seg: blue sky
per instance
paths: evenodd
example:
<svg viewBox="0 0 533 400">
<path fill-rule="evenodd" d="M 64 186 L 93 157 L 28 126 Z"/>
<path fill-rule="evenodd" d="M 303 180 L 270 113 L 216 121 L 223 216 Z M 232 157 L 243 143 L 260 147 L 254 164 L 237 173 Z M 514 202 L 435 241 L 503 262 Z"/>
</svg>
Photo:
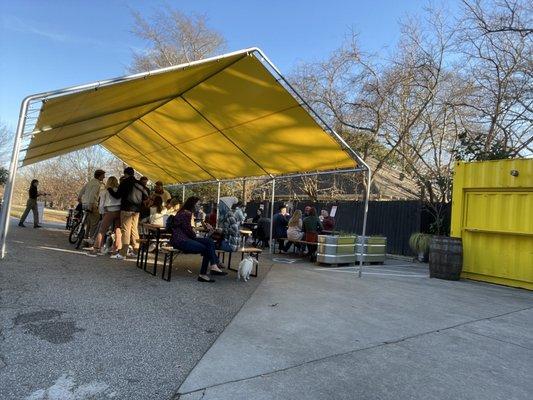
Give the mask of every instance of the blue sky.
<svg viewBox="0 0 533 400">
<path fill-rule="evenodd" d="M 131 8 L 149 16 L 160 4 L 168 4 L 187 13 L 206 14 L 211 27 L 219 31 L 227 40 L 227 51 L 254 46 L 261 47 L 283 73 L 290 73 L 297 63 L 320 60 L 341 44 L 347 32 L 352 28 L 360 34 L 360 42 L 364 50 L 375 52 L 390 49 L 398 39 L 399 31 L 398 21 L 408 14 L 419 13 L 427 2 L 422 0 L 331 0 L 327 1 L 309 0 L 286 1 L 272 0 L 225 1 L 207 0 L 148 1 L 98 0 L 89 1 L 73 0 L 0 0 L 0 119 L 11 128 L 15 127 L 21 100 L 28 94 L 124 75 L 131 60 L 132 50 L 145 48 L 145 44 L 131 34 L 132 21 Z"/>
</svg>

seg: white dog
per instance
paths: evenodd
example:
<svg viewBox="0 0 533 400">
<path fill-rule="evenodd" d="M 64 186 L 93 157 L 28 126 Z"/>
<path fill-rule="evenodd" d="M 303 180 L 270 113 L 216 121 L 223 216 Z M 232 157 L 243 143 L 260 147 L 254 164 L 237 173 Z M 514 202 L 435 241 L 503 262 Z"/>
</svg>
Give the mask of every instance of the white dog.
<svg viewBox="0 0 533 400">
<path fill-rule="evenodd" d="M 240 263 L 238 269 L 237 279 L 239 280 L 242 277 L 245 282 L 250 279 L 249 278 L 252 270 L 254 265 L 255 265 L 257 269 L 258 261 L 250 256 L 251 255 L 247 255 Z"/>
</svg>

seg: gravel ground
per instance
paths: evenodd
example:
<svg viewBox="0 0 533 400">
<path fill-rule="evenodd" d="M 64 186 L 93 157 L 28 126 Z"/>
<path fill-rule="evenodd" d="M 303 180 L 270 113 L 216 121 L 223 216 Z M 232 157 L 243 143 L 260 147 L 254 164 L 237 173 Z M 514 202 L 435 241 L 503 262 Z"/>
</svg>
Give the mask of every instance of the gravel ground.
<svg viewBox="0 0 533 400">
<path fill-rule="evenodd" d="M 103 257 L 93 258 L 76 251 L 67 241 L 67 231 L 49 225 L 41 230 L 17 228 L 13 220 L 8 241 L 8 254 L 0 264 L 0 399 L 6 399 L 168 399 L 174 397 L 183 380 L 254 291 L 272 265 L 266 258 L 262 260 L 259 278 L 253 278 L 247 283 L 237 282 L 233 271 L 226 277 L 220 277 L 215 284 L 202 284 L 196 281 L 200 260 L 199 256 L 184 256 L 176 260 L 171 283 L 137 269 L 134 261 L 117 261 Z"/>
</svg>

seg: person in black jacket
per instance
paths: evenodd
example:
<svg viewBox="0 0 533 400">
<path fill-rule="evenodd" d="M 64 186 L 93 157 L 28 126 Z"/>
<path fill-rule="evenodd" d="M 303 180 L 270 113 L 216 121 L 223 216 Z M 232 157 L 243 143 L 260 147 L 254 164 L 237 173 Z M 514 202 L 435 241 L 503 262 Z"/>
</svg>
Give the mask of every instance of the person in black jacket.
<svg viewBox="0 0 533 400">
<path fill-rule="evenodd" d="M 135 178 L 133 167 L 128 167 L 124 169 L 124 177 L 121 182 L 116 193 L 110 193 L 113 197 L 121 199 L 120 216 L 121 221 L 122 247 L 119 253 L 112 258 L 123 259 L 127 257 L 130 240 L 135 252 L 138 251 L 139 244 L 138 242 L 139 238 L 138 227 L 140 211 L 143 203 L 148 197 L 148 192 L 142 183 Z"/>
<path fill-rule="evenodd" d="M 25 227 L 24 223 L 30 211 L 33 211 L 33 218 L 34 228 L 42 228 L 39 224 L 39 215 L 37 203 L 37 198 L 46 194 L 38 192 L 38 187 L 39 181 L 35 179 L 31 181 L 29 192 L 29 199 L 28 197 L 26 208 L 21 217 L 18 226 Z"/>
</svg>

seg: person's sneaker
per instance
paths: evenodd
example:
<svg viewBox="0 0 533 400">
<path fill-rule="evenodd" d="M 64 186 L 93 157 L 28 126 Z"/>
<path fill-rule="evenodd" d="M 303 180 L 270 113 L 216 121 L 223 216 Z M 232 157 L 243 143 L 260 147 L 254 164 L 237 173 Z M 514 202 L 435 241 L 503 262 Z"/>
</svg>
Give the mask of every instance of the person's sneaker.
<svg viewBox="0 0 533 400">
<path fill-rule="evenodd" d="M 137 257 L 137 253 L 133 250 L 130 250 L 129 248 L 127 255 L 131 257 Z"/>
<path fill-rule="evenodd" d="M 40 225 L 35 225 L 34 228 L 42 228 L 42 226 Z"/>
<path fill-rule="evenodd" d="M 118 253 L 109 257 L 112 259 L 123 260 L 125 259 L 125 257 Z"/>
<path fill-rule="evenodd" d="M 90 247 L 83 247 L 83 250 L 86 251 L 94 252 L 95 248 L 92 246 L 88 246 Z"/>
<path fill-rule="evenodd" d="M 21 227 L 26 227 L 23 223 L 19 223 L 18 226 Z"/>
</svg>

